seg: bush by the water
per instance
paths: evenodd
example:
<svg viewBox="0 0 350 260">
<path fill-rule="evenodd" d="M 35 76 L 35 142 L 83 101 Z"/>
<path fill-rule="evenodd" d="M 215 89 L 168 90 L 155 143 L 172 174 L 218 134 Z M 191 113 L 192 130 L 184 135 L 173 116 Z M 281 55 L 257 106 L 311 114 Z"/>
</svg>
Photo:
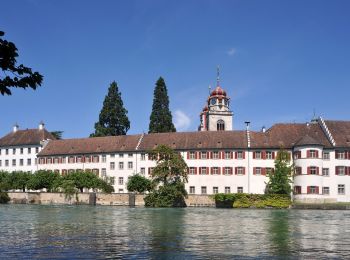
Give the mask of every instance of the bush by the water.
<svg viewBox="0 0 350 260">
<path fill-rule="evenodd" d="M 231 194 L 227 194 L 219 193 L 214 196 L 215 201 L 217 207 L 226 208 L 288 208 L 291 204 L 291 199 L 289 195 L 281 194 L 247 194 L 243 193 Z"/>
<path fill-rule="evenodd" d="M 148 194 L 147 195 L 144 199 L 146 208 L 147 207 L 184 207 L 186 206 L 185 199 L 184 199 L 187 195 L 184 184 L 182 183 L 176 183 L 172 184 L 169 184 L 165 186 L 160 186 L 159 189 L 152 192 Z"/>
<path fill-rule="evenodd" d="M 0 204 L 5 204 L 9 202 L 10 201 L 10 197 L 9 197 L 8 193 L 0 191 Z"/>
</svg>

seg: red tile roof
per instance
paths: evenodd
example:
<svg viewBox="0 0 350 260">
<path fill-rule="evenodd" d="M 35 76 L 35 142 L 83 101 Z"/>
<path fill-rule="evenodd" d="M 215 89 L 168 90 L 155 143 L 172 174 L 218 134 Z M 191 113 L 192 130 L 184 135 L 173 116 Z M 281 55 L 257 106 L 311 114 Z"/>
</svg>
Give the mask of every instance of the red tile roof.
<svg viewBox="0 0 350 260">
<path fill-rule="evenodd" d="M 12 146 L 33 145 L 39 145 L 41 141 L 48 139 L 53 140 L 56 138 L 49 132 L 45 129 L 40 130 L 38 129 L 27 129 L 25 130 L 17 130 L 16 132 L 12 132 L 4 136 L 4 137 L 0 138 L 0 147 Z"/>
<path fill-rule="evenodd" d="M 337 121 L 325 120 L 325 122 L 335 141 L 337 147 L 350 147 L 350 121 Z"/>
</svg>

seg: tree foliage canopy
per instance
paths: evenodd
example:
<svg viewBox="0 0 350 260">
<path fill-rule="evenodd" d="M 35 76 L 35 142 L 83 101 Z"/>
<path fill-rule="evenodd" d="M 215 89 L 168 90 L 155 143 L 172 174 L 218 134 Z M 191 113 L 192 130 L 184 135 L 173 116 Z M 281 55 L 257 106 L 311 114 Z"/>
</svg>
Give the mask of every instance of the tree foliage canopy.
<svg viewBox="0 0 350 260">
<path fill-rule="evenodd" d="M 112 136 L 125 135 L 130 128 L 130 122 L 127 116 L 128 111 L 124 108 L 122 99 L 121 94 L 118 89 L 117 83 L 114 80 L 110 85 L 108 92 L 104 100 L 102 109 L 99 115 L 99 121 L 95 123 L 95 133 L 91 134 L 90 137 L 108 136 Z"/>
<path fill-rule="evenodd" d="M 138 174 L 131 176 L 128 181 L 127 186 L 128 191 L 133 192 L 144 193 L 142 192 L 151 191 L 152 189 L 152 184 L 151 180 L 150 180 L 145 177 Z"/>
<path fill-rule="evenodd" d="M 150 133 L 176 132 L 176 129 L 172 121 L 172 115 L 169 109 L 169 98 L 167 92 L 167 88 L 163 78 L 161 76 L 156 83 L 156 86 L 154 90 L 154 96 L 152 108 L 152 112 L 150 117 L 149 132 Z"/>
<path fill-rule="evenodd" d="M 32 69 L 23 65 L 24 64 L 17 65 L 18 50 L 14 43 L 3 39 L 4 33 L 3 31 L 0 31 L 0 68 L 3 74 L 2 76 L 0 73 L 0 93 L 3 95 L 12 95 L 10 88 L 13 87 L 27 89 L 25 88 L 30 88 L 35 89 L 42 84 L 43 76 L 37 72 L 32 72 Z"/>
<path fill-rule="evenodd" d="M 293 167 L 290 163 L 290 155 L 287 151 L 283 150 L 280 150 L 277 154 L 275 161 L 275 168 L 274 172 L 271 172 L 267 173 L 269 180 L 267 185 L 266 190 L 268 194 L 283 194 L 290 195 L 291 193 L 291 185 L 290 185 L 292 181 L 291 179 Z"/>
<path fill-rule="evenodd" d="M 144 198 L 146 207 L 182 207 L 186 206 L 185 199 L 187 195 L 185 188 L 185 184 L 188 180 L 187 171 L 187 165 L 181 156 L 176 151 L 165 145 L 158 145 L 156 148 L 149 152 L 149 157 L 154 158 L 157 162 L 156 166 L 153 170 L 152 175 L 152 180 L 154 189 Z"/>
</svg>

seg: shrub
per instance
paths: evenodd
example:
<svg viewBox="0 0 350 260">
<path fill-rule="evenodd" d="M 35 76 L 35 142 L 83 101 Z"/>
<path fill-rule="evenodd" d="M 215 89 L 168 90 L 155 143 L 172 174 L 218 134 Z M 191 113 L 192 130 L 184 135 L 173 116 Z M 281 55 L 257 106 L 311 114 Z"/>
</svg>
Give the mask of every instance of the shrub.
<svg viewBox="0 0 350 260">
<path fill-rule="evenodd" d="M 147 207 L 185 207 L 186 205 L 184 198 L 187 195 L 184 184 L 179 182 L 174 184 L 169 184 L 165 186 L 160 186 L 159 189 L 154 191 L 150 193 L 144 198 L 146 208 Z"/>
<path fill-rule="evenodd" d="M 10 198 L 7 192 L 4 192 L 0 191 L 0 204 L 5 204 L 9 202 L 10 200 Z"/>
</svg>

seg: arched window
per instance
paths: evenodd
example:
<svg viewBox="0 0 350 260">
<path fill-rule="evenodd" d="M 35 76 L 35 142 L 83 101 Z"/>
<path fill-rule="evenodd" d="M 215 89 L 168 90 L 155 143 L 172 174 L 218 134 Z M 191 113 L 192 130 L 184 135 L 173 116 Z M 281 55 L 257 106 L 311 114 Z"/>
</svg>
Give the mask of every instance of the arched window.
<svg viewBox="0 0 350 260">
<path fill-rule="evenodd" d="M 224 131 L 225 129 L 225 125 L 224 121 L 220 119 L 220 120 L 217 121 L 217 131 Z"/>
</svg>

